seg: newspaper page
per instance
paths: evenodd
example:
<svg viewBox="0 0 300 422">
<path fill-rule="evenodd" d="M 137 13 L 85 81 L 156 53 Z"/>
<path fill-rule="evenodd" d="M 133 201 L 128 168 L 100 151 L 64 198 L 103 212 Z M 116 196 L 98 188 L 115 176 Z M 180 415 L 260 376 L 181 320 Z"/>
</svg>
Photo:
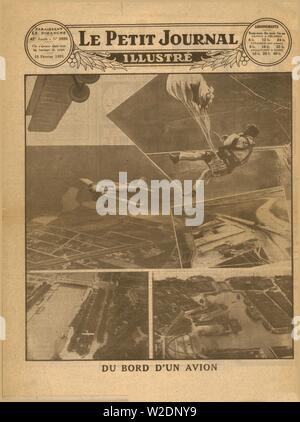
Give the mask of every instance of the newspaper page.
<svg viewBox="0 0 300 422">
<path fill-rule="evenodd" d="M 83 1 L 1 0 L 1 138 L 2 236 L 1 271 L 2 293 L 1 324 L 3 400 L 20 400 L 176 401 L 298 401 L 300 317 L 298 275 L 298 152 L 300 55 L 299 44 L 299 4 L 296 0 L 278 1 Z"/>
</svg>

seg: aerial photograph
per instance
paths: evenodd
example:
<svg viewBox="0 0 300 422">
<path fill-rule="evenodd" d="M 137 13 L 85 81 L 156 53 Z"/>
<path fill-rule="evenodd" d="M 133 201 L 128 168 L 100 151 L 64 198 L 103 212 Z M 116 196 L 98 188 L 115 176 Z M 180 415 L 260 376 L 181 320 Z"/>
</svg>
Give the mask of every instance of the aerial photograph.
<svg viewBox="0 0 300 422">
<path fill-rule="evenodd" d="M 281 261 L 291 265 L 291 251 L 292 247 L 291 236 L 290 208 L 291 202 L 287 200 L 284 188 L 280 186 L 230 196 L 226 196 L 205 201 L 204 207 L 205 211 L 203 224 L 195 227 L 186 227 L 182 218 L 176 218 L 176 231 L 184 268 L 197 268 L 210 267 L 223 268 L 232 267 L 239 268 L 260 266 Z"/>
<path fill-rule="evenodd" d="M 161 268 L 179 268 L 180 263 L 172 219 L 170 215 L 161 216 L 143 215 L 99 215 L 96 210 L 96 201 L 100 194 L 95 195 L 93 185 L 102 179 L 118 180 L 119 170 L 128 171 L 128 181 L 145 175 L 150 179 L 160 179 L 159 173 L 148 160 L 133 146 L 119 147 L 117 151 L 113 146 L 69 146 L 53 147 L 28 146 L 26 156 L 26 214 L 27 266 L 28 270 L 112 269 Z M 91 189 L 87 184 L 86 180 L 91 180 Z"/>
<path fill-rule="evenodd" d="M 293 347 L 291 334 L 293 311 L 293 292 L 292 277 L 288 269 L 278 268 L 269 268 L 259 272 L 244 270 L 238 276 L 231 270 L 222 270 L 179 272 L 155 272 L 153 283 L 153 315 L 154 337 L 154 355 L 156 359 L 286 359 L 293 358 Z"/>
<path fill-rule="evenodd" d="M 292 78 L 288 73 L 237 73 L 215 74 L 199 73 L 201 74 L 156 75 L 127 99 L 108 113 L 107 117 L 125 134 L 166 174 L 172 179 L 204 179 L 207 183 L 205 197 L 208 199 L 231 194 L 236 194 L 290 183 L 291 151 L 292 133 L 291 129 L 292 109 Z M 248 142 L 241 141 L 241 137 L 247 138 Z M 139 116 L 134 121 L 131 116 Z"/>
<path fill-rule="evenodd" d="M 148 272 L 100 272 L 64 272 L 54 273 L 36 272 L 27 274 L 27 360 L 94 360 L 145 359 L 149 358 L 148 309 Z"/>
<path fill-rule="evenodd" d="M 166 269 L 207 267 L 254 266 L 290 259 L 291 159 L 292 134 L 291 130 L 292 100 L 291 76 L 287 73 L 266 73 L 220 74 L 192 73 L 187 74 L 117 75 L 43 75 L 26 77 L 26 257 L 28 270 L 132 269 Z M 153 180 L 191 180 L 195 185 L 198 180 L 204 181 L 205 223 L 191 230 L 184 225 L 185 217 L 175 219 L 170 215 L 111 215 L 99 216 L 96 211 L 96 201 L 103 195 L 95 190 L 99 180 L 108 179 L 117 183 L 119 171 L 127 172 L 129 181 L 140 179 L 149 182 Z"/>
</svg>

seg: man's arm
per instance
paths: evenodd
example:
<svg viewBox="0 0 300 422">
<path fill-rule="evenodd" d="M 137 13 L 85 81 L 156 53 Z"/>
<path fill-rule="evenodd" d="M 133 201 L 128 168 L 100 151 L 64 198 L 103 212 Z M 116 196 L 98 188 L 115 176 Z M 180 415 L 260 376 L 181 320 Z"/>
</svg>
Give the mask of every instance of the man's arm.
<svg viewBox="0 0 300 422">
<path fill-rule="evenodd" d="M 229 146 L 232 145 L 232 144 L 235 140 L 239 138 L 239 135 L 235 133 L 232 134 L 228 136 L 227 137 L 223 142 L 224 147 L 225 146 Z"/>
</svg>

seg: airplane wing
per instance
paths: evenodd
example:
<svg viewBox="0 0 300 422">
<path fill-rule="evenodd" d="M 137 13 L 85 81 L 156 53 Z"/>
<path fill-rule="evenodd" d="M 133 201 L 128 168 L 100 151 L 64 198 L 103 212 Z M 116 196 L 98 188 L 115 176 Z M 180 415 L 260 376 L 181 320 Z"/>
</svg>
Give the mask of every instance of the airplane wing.
<svg viewBox="0 0 300 422">
<path fill-rule="evenodd" d="M 114 198 L 114 194 L 108 191 L 101 193 L 102 192 L 97 192 L 96 187 L 98 185 L 91 180 L 87 178 L 80 178 L 79 180 L 84 184 L 86 185 L 88 189 L 92 194 L 93 198 L 95 201 L 101 196 L 105 194 L 107 198 Z M 116 200 L 119 202 L 123 202 L 127 203 L 130 202 L 130 194 L 128 198 L 129 199 L 121 198 L 123 197 L 120 198 L 118 194 L 121 191 L 127 191 L 127 185 L 119 185 L 119 183 L 115 183 L 116 185 Z M 145 189 L 141 188 L 141 190 L 146 190 L 147 192 L 151 192 L 150 188 Z"/>
<path fill-rule="evenodd" d="M 87 178 L 80 178 L 79 180 L 88 187 L 96 186 L 93 181 Z M 95 191 L 96 193 L 96 188 Z"/>
<path fill-rule="evenodd" d="M 52 132 L 57 126 L 72 102 L 83 102 L 87 100 L 89 96 L 89 87 L 85 84 L 94 83 L 99 79 L 99 75 L 48 75 L 46 76 L 38 76 L 36 80 L 30 100 L 26 112 L 26 116 L 32 116 L 27 130 L 35 132 Z"/>
<path fill-rule="evenodd" d="M 96 183 L 95 183 L 91 180 L 87 178 L 80 178 L 79 180 L 88 187 L 90 191 L 94 192 L 98 192 L 96 190 Z M 128 187 L 128 185 L 121 185 L 117 182 L 115 182 L 116 190 L 116 192 L 125 191 L 127 191 Z M 146 191 L 151 192 L 151 189 L 147 187 L 146 189 L 142 188 L 139 189 L 142 191 Z"/>
</svg>

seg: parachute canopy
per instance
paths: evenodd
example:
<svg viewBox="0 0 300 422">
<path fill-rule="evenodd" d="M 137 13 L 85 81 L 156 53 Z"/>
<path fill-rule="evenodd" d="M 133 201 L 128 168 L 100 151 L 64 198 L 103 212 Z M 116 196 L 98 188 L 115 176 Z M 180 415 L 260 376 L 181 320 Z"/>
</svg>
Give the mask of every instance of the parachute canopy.
<svg viewBox="0 0 300 422">
<path fill-rule="evenodd" d="M 202 74 L 170 74 L 167 79 L 166 88 L 168 93 L 183 104 L 190 114 L 195 120 L 199 126 L 210 148 L 215 151 L 214 145 L 211 140 L 210 130 L 211 131 L 210 119 L 208 113 L 208 107 L 211 103 L 214 97 L 214 87 L 209 87 Z"/>
</svg>

